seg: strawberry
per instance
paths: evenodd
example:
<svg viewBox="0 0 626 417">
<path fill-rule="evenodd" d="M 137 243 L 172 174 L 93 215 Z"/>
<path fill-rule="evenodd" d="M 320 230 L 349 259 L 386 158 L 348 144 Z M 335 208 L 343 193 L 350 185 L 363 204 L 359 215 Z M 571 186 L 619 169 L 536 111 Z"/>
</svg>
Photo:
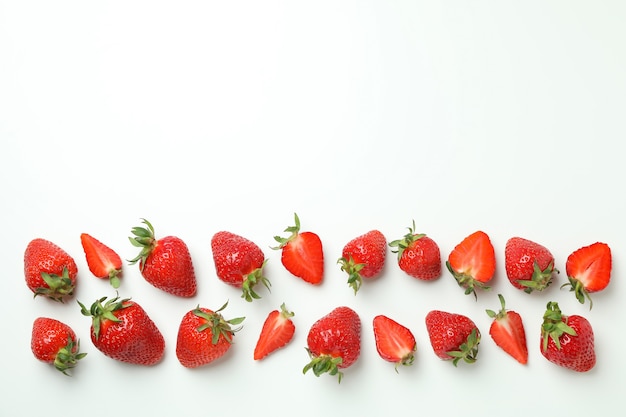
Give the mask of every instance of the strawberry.
<svg viewBox="0 0 626 417">
<path fill-rule="evenodd" d="M 104 279 L 108 279 L 113 288 L 118 288 L 120 284 L 120 276 L 122 272 L 122 261 L 120 257 L 115 251 L 87 233 L 83 233 L 79 236 L 83 247 L 89 269 L 94 276 Z"/>
<path fill-rule="evenodd" d="M 249 302 L 261 298 L 255 291 L 254 287 L 261 282 L 269 291 L 271 285 L 270 281 L 263 275 L 263 269 L 266 263 L 265 256 L 261 249 L 253 242 L 243 237 L 227 231 L 222 231 L 217 233 L 212 237 L 211 245 L 216 272 L 219 279 L 232 286 L 242 289 L 242 298 Z"/>
<path fill-rule="evenodd" d="M 575 251 L 568 256 L 566 263 L 566 271 L 569 283 L 563 284 L 561 288 L 569 286 L 570 290 L 574 292 L 578 301 L 583 305 L 586 297 L 589 301 L 591 310 L 593 303 L 588 293 L 600 291 L 607 287 L 610 281 L 612 265 L 612 257 L 610 248 L 606 243 L 597 242 L 587 246 L 583 247 Z"/>
<path fill-rule="evenodd" d="M 146 219 L 142 219 L 147 228 L 135 227 L 131 231 L 134 237 L 129 237 L 130 242 L 135 246 L 142 249 L 136 257 L 129 261 L 132 265 L 139 262 L 139 268 L 146 281 L 155 287 L 173 295 L 184 297 L 191 297 L 196 294 L 197 284 L 192 259 L 187 246 L 180 238 L 173 236 L 167 236 L 156 240 L 153 226 Z"/>
<path fill-rule="evenodd" d="M 498 294 L 501 305 L 501 309 L 497 313 L 492 310 L 486 310 L 488 316 L 494 319 L 491 324 L 489 333 L 493 340 L 497 345 L 521 364 L 526 364 L 528 359 L 528 354 L 525 331 L 521 317 L 516 311 L 507 311 L 505 308 L 505 302 L 502 295 Z"/>
<path fill-rule="evenodd" d="M 180 324 L 177 337 L 176 355 L 180 363 L 186 368 L 195 368 L 206 365 L 223 356 L 232 346 L 234 334 L 242 327 L 232 328 L 231 326 L 243 323 L 244 317 L 227 320 L 220 313 L 227 307 L 227 301 L 222 307 L 215 311 L 198 306 L 184 315 Z"/>
<path fill-rule="evenodd" d="M 384 266 L 386 257 L 387 243 L 385 236 L 379 230 L 372 230 L 364 234 L 354 238 L 345 245 L 342 251 L 342 257 L 337 260 L 341 266 L 341 270 L 348 274 L 348 285 L 357 293 L 361 286 L 364 278 L 369 279 L 373 279 L 380 273 Z"/>
<path fill-rule="evenodd" d="M 291 341 L 295 332 L 295 326 L 291 318 L 295 314 L 287 310 L 284 303 L 280 306 L 280 310 L 272 310 L 267 317 L 264 323 L 255 348 L 253 357 L 255 361 L 263 358 L 276 350 L 285 346 Z"/>
<path fill-rule="evenodd" d="M 391 251 L 398 254 L 398 262 L 400 269 L 409 275 L 415 278 L 428 281 L 438 279 L 441 275 L 441 260 L 439 248 L 435 241 L 424 234 L 417 234 L 414 232 L 415 228 L 415 221 L 412 226 L 408 228 L 409 232 L 401 239 L 390 242 L 389 246 L 396 249 Z"/>
<path fill-rule="evenodd" d="M 594 333 L 591 325 L 586 318 L 576 315 L 564 316 L 556 302 L 549 302 L 544 316 L 544 320 L 541 329 L 541 342 L 540 346 L 542 355 L 549 361 L 559 366 L 579 372 L 585 372 L 590 370 L 595 366 L 596 360 L 594 345 Z"/>
<path fill-rule="evenodd" d="M 31 342 L 31 349 L 35 357 L 39 360 L 47 363 L 54 364 L 55 368 L 64 374 L 69 376 L 68 370 L 75 367 L 80 359 L 87 355 L 80 352 L 79 342 L 73 329 L 66 324 L 55 319 L 44 317 L 38 317 L 33 324 Z"/>
<path fill-rule="evenodd" d="M 150 366 L 156 364 L 162 359 L 165 347 L 164 338 L 155 324 L 139 304 L 129 299 L 120 299 L 116 297 L 107 301 L 105 296 L 94 302 L 89 310 L 80 301 L 81 313 L 92 318 L 91 329 L 90 333 L 92 342 L 97 349 L 110 358 L 127 363 Z"/>
<path fill-rule="evenodd" d="M 349 307 L 341 306 L 334 309 L 329 313 L 316 321 L 311 327 L 307 337 L 307 350 L 311 360 L 303 369 L 303 373 L 312 370 L 316 377 L 326 373 L 337 376 L 340 384 L 343 374 L 340 370 L 350 367 L 358 358 L 360 354 L 360 342 L 361 322 L 357 313 Z"/>
<path fill-rule="evenodd" d="M 495 251 L 488 235 L 482 231 L 476 231 L 465 238 L 454 248 L 450 254 L 446 263 L 447 268 L 454 277 L 459 285 L 465 289 L 465 294 L 473 293 L 476 299 L 476 288 L 485 289 L 490 289 L 486 284 L 492 279 L 495 273 L 496 263 Z"/>
<path fill-rule="evenodd" d="M 318 235 L 310 231 L 300 232 L 300 221 L 298 216 L 294 213 L 295 221 L 295 225 L 286 228 L 284 231 L 292 234 L 285 238 L 278 236 L 273 237 L 280 245 L 271 249 L 282 250 L 281 257 L 281 261 L 284 267 L 292 274 L 311 284 L 316 285 L 321 283 L 323 279 L 324 269 L 324 256 L 322 243 Z"/>
<path fill-rule="evenodd" d="M 24 271 L 26 283 L 28 287 L 34 294 L 34 296 L 44 296 L 55 301 L 63 302 L 66 297 L 73 295 L 76 283 L 78 269 L 74 259 L 65 251 L 55 244 L 45 239 L 37 238 L 29 242 L 24 254 Z"/>
<path fill-rule="evenodd" d="M 432 310 L 426 316 L 425 321 L 427 330 L 434 353 L 440 358 L 444 360 L 451 360 L 455 367 L 461 359 L 468 363 L 474 363 L 477 359 L 478 350 L 481 336 L 479 330 L 472 320 L 463 315 L 436 310 Z"/>
<path fill-rule="evenodd" d="M 508 240 L 505 247 L 505 266 L 507 277 L 513 286 L 528 293 L 535 291 L 542 291 L 548 287 L 552 282 L 554 273 L 560 272 L 554 266 L 554 258 L 549 250 L 543 246 L 532 241 L 519 237 L 513 237 Z"/>
<path fill-rule="evenodd" d="M 377 351 L 381 358 L 389 362 L 395 363 L 395 368 L 397 373 L 399 365 L 411 365 L 414 361 L 414 356 L 417 348 L 415 337 L 409 329 L 390 318 L 384 315 L 376 315 L 373 320 L 373 329 Z"/>
</svg>

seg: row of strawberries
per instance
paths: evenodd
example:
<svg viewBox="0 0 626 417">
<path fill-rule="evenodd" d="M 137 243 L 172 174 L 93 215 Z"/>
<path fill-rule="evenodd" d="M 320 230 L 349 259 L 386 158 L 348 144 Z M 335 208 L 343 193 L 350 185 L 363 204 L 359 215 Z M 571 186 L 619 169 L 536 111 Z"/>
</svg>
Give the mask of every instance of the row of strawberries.
<svg viewBox="0 0 626 417">
<path fill-rule="evenodd" d="M 91 338 L 94 345 L 107 356 L 126 362 L 150 365 L 160 362 L 165 346 L 163 337 L 143 309 L 133 300 L 116 298 L 109 300 L 104 297 L 94 302 L 89 309 L 79 301 L 82 314 L 92 317 Z M 345 245 L 337 264 L 348 274 L 348 285 L 357 293 L 364 280 L 377 278 L 384 265 L 388 245 L 396 252 L 399 268 L 414 278 L 429 281 L 441 276 L 441 257 L 438 245 L 426 235 L 415 232 L 414 222 L 405 236 L 389 243 L 380 231 L 373 230 L 355 238 Z M 196 281 L 191 257 L 185 243 L 175 235 L 157 239 L 151 224 L 144 219 L 144 227 L 133 227 L 130 242 L 141 250 L 130 263 L 138 263 L 142 276 L 155 287 L 180 297 L 190 297 L 196 294 Z M 307 341 L 311 362 L 303 369 L 319 375 L 326 372 L 341 377 L 341 369 L 350 366 L 359 355 L 361 322 L 356 312 L 347 307 L 339 307 L 312 325 Z M 202 366 L 224 355 L 244 318 L 226 319 L 221 315 L 226 305 L 214 311 L 199 306 L 185 315 L 180 325 L 176 351 L 179 361 L 186 367 Z M 550 301 L 544 316 L 542 352 L 552 362 L 579 371 L 588 371 L 595 363 L 592 328 L 582 316 L 562 316 L 557 303 Z M 267 260 L 260 248 L 249 239 L 223 230 L 212 237 L 211 246 L 217 275 L 222 281 L 242 289 L 242 297 L 249 302 L 260 297 L 254 288 L 259 284 L 269 288 L 271 284 L 262 272 Z M 73 294 L 78 269 L 72 257 L 52 242 L 39 238 L 31 241 L 25 250 L 24 265 L 27 285 L 36 296 L 45 296 L 60 302 Z M 476 289 L 485 289 L 495 273 L 495 250 L 487 234 L 479 230 L 463 239 L 451 252 L 446 267 L 466 294 L 476 295 Z M 526 292 L 542 291 L 552 282 L 555 269 L 553 256 L 544 246 L 515 236 L 507 242 L 505 250 L 505 270 L 512 285 Z M 474 323 L 466 316 L 433 310 L 426 318 L 431 345 L 439 358 L 472 363 L 476 358 L 480 334 Z M 274 249 L 281 251 L 281 262 L 290 273 L 314 285 L 322 283 L 324 271 L 324 257 L 322 243 L 317 233 L 300 231 L 300 220 L 295 214 L 295 225 L 285 229 L 289 237 L 274 237 L 278 244 Z M 568 285 L 580 302 L 591 301 L 589 293 L 604 289 L 610 281 L 612 263 L 609 245 L 597 242 L 571 253 L 566 262 Z M 36 357 L 47 362 L 53 362 L 64 374 L 82 358 L 75 334 L 68 326 L 51 318 L 39 318 L 34 322 L 31 346 Z M 410 330 L 382 314 L 374 319 L 373 325 L 377 349 L 382 358 L 397 364 L 412 364 L 416 344 Z M 528 361 L 525 334 L 519 314 L 505 309 L 503 298 L 500 312 L 487 311 L 494 320 L 490 333 L 496 343 L 521 363 Z M 123 261 L 116 252 L 85 232 L 80 238 L 89 269 L 96 277 L 109 279 L 114 289 L 119 287 Z M 272 311 L 266 319 L 254 352 L 254 359 L 258 360 L 289 342 L 295 329 L 284 303 L 280 310 Z M 560 343 L 564 337 L 581 343 Z M 336 338 L 321 336 L 333 333 Z M 146 346 L 138 351 L 134 348 L 140 345 Z"/>
</svg>

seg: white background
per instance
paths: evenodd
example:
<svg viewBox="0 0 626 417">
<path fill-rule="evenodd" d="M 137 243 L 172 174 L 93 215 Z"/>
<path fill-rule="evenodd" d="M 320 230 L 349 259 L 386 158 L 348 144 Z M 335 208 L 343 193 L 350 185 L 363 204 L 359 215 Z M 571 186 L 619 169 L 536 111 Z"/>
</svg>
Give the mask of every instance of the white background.
<svg viewBox="0 0 626 417">
<path fill-rule="evenodd" d="M 626 93 L 626 3 L 619 1 L 313 1 L 108 1 L 0 1 L 0 179 L 3 280 L 0 415 L 102 416 L 129 409 L 152 415 L 224 415 L 247 412 L 263 415 L 392 415 L 400 411 L 472 415 L 548 413 L 609 415 L 625 381 L 623 327 L 624 200 L 623 196 Z M 198 280 L 198 295 L 191 299 L 176 298 L 147 285 L 135 267 L 125 266 L 120 296 L 132 297 L 148 311 L 165 336 L 167 348 L 163 362 L 151 368 L 124 365 L 104 357 L 89 341 L 89 319 L 82 316 L 74 299 L 63 305 L 32 297 L 23 280 L 23 252 L 30 239 L 43 236 L 69 251 L 79 266 L 79 282 L 75 298 L 87 304 L 114 291 L 89 273 L 79 241 L 80 232 L 89 232 L 129 259 L 137 254 L 126 238 L 143 217 L 152 221 L 158 235 L 178 235 L 190 246 Z M 418 229 L 439 242 L 443 260 L 462 238 L 480 228 L 491 236 L 499 261 L 492 291 L 479 293 L 478 300 L 464 295 L 447 271 L 434 283 L 419 282 L 401 273 L 391 252 L 383 275 L 354 296 L 336 262 L 346 241 L 376 227 L 390 240 L 403 236 L 414 218 Z M 311 323 L 340 304 L 354 308 L 362 318 L 362 355 L 339 385 L 333 377 L 304 375 L 306 335 Z M 177 326 L 184 313 L 199 304 L 216 309 L 229 299 L 226 317 L 247 317 L 228 356 L 204 369 L 188 370 L 179 365 L 174 353 Z M 577 374 L 548 363 L 539 352 L 539 328 L 546 303 L 557 300 L 566 314 L 584 314 L 595 328 L 598 361 L 591 373 Z M 210 237 L 222 228 L 246 236 L 264 248 L 273 292 L 250 304 L 216 278 L 210 250 Z M 478 363 L 456 367 L 435 357 L 429 344 L 423 318 L 432 308 L 465 314 L 475 321 L 483 334 Z M 504 275 L 503 253 L 506 240 L 517 234 L 550 248 L 562 273 L 545 293 L 528 295 L 513 288 Z M 592 312 L 559 287 L 565 280 L 565 259 L 573 250 L 596 241 L 608 242 L 614 254 L 613 280 L 606 291 L 596 294 Z M 34 359 L 29 347 L 32 322 L 38 316 L 52 316 L 73 326 L 87 355 L 70 379 Z M 327 256 L 324 284 L 315 288 L 287 274 L 272 239 L 292 223 L 296 211 L 304 229 L 319 233 Z M 376 353 L 370 321 L 376 314 L 386 314 L 412 329 L 419 345 L 416 363 L 398 373 Z M 529 347 L 529 365 L 521 366 L 496 347 L 488 335 L 490 320 L 483 310 L 498 308 L 497 292 L 505 296 L 508 306 L 524 315 Z M 257 363 L 251 354 L 265 315 L 284 301 L 295 312 L 296 336 L 288 347 Z"/>
</svg>

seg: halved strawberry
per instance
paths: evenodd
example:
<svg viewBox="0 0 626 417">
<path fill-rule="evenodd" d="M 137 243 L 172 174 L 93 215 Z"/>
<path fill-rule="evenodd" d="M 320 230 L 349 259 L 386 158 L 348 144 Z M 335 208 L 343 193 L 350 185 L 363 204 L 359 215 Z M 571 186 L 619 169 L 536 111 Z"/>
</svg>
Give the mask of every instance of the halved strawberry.
<svg viewBox="0 0 626 417">
<path fill-rule="evenodd" d="M 323 278 L 324 270 L 324 260 L 322 243 L 318 235 L 312 232 L 300 232 L 300 221 L 298 216 L 294 213 L 295 221 L 295 225 L 286 228 L 285 231 L 292 234 L 286 238 L 275 236 L 274 238 L 279 244 L 279 246 L 271 248 L 277 250 L 282 249 L 282 254 L 281 261 L 285 268 L 292 274 L 311 284 L 320 284 Z"/>
<path fill-rule="evenodd" d="M 409 329 L 390 318 L 384 315 L 376 315 L 373 320 L 373 329 L 377 351 L 384 360 L 395 363 L 396 373 L 398 370 L 398 365 L 411 365 L 414 361 L 414 357 L 416 350 L 416 342 L 413 334 Z"/>
<path fill-rule="evenodd" d="M 264 323 L 254 351 L 254 360 L 259 360 L 263 358 L 276 350 L 285 346 L 291 341 L 295 332 L 295 326 L 291 318 L 295 314 L 286 309 L 285 302 L 280 306 L 280 310 L 272 310 L 267 317 Z"/>
<path fill-rule="evenodd" d="M 85 254 L 88 266 L 93 275 L 103 279 L 108 278 L 110 283 L 114 288 L 118 288 L 120 284 L 120 277 L 122 270 L 122 261 L 120 257 L 115 251 L 87 233 L 81 233 L 80 238 Z"/>
<path fill-rule="evenodd" d="M 497 313 L 492 310 L 486 310 L 487 314 L 494 319 L 490 328 L 490 335 L 496 344 L 498 346 L 515 359 L 522 364 L 526 364 L 528 359 L 528 352 L 525 331 L 521 317 L 517 312 L 505 310 L 505 302 L 502 295 L 498 294 L 501 305 L 501 310 Z"/>
<path fill-rule="evenodd" d="M 495 273 L 496 263 L 495 251 L 488 235 L 482 231 L 476 231 L 465 238 L 456 246 L 450 254 L 446 266 L 461 287 L 465 288 L 465 294 L 473 293 L 476 299 L 476 293 L 475 288 L 490 289 L 486 284 L 492 279 Z"/>
<path fill-rule="evenodd" d="M 594 305 L 588 293 L 600 291 L 607 287 L 610 281 L 612 265 L 612 257 L 610 247 L 605 243 L 597 242 L 587 246 L 583 247 L 570 254 L 566 262 L 566 271 L 569 283 L 563 284 L 561 288 L 569 286 L 580 303 L 584 304 L 586 298 L 590 301 L 590 309 Z"/>
</svg>

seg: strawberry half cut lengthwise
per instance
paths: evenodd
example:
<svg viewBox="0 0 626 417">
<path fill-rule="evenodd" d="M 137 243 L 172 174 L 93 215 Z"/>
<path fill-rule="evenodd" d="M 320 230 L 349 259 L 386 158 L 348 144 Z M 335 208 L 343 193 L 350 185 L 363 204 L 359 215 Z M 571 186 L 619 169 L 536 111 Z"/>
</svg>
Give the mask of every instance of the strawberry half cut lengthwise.
<svg viewBox="0 0 626 417">
<path fill-rule="evenodd" d="M 597 242 L 587 246 L 583 247 L 570 254 L 566 262 L 566 271 L 568 279 L 567 283 L 563 284 L 561 288 L 569 287 L 570 291 L 574 292 L 577 299 L 583 305 L 585 300 L 589 300 L 590 310 L 594 304 L 589 294 L 603 290 L 608 286 L 611 277 L 612 263 L 612 256 L 610 248 L 606 243 Z"/>
<path fill-rule="evenodd" d="M 497 312 L 490 310 L 486 310 L 487 315 L 493 319 L 490 329 L 490 335 L 495 343 L 503 350 L 515 359 L 522 364 L 526 364 L 528 360 L 528 353 L 525 330 L 521 316 L 515 311 L 506 310 L 505 305 L 505 301 L 502 295 L 498 294 L 501 306 L 501 309 Z"/>
</svg>

